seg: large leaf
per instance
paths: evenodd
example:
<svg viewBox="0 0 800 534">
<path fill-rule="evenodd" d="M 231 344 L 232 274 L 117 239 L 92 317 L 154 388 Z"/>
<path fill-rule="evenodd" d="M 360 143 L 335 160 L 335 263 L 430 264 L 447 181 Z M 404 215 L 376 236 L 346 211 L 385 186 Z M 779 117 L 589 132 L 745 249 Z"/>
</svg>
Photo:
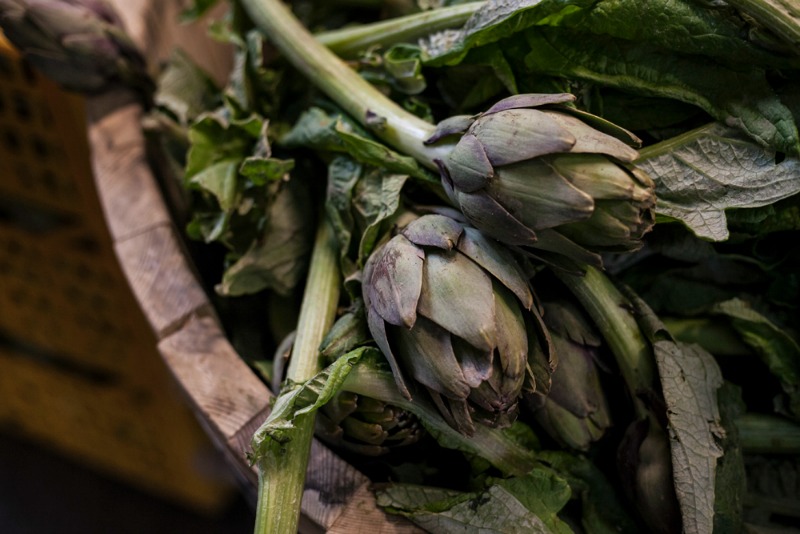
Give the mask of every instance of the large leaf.
<svg viewBox="0 0 800 534">
<path fill-rule="evenodd" d="M 800 157 L 787 157 L 782 160 L 776 159 L 775 152 L 761 147 L 743 137 L 738 131 L 718 123 L 713 123 L 643 150 L 637 164 L 657 182 L 657 212 L 682 221 L 699 237 L 719 241 L 727 239 L 729 234 L 724 210 L 735 208 L 753 208 L 767 206 L 800 192 Z"/>
<path fill-rule="evenodd" d="M 668 425 L 675 489 L 680 504 L 684 531 L 688 534 L 712 534 L 714 525 L 715 483 L 717 461 L 723 454 L 718 441 L 725 437 L 725 433 L 721 423 L 717 400 L 717 390 L 722 384 L 722 375 L 713 357 L 697 345 L 687 345 L 667 340 L 654 342 L 654 350 L 661 380 L 662 389 L 667 406 Z"/>
<path fill-rule="evenodd" d="M 470 532 L 505 534 L 521 533 L 568 533 L 572 530 L 558 518 L 557 514 L 569 500 L 570 490 L 566 482 L 549 469 L 537 468 L 524 476 L 501 480 L 480 492 L 466 493 L 414 485 L 393 485 L 377 493 L 378 505 L 390 511 L 407 517 L 427 530 L 443 534 Z"/>
<path fill-rule="evenodd" d="M 716 393 L 723 383 L 721 371 L 713 357 L 698 345 L 689 345 L 675 341 L 655 314 L 638 296 L 626 290 L 637 312 L 637 320 L 643 332 L 652 344 L 665 406 L 675 492 L 679 503 L 683 529 L 685 534 L 712 534 L 714 525 L 716 476 L 718 459 L 724 455 L 720 443 L 725 437 Z"/>
<path fill-rule="evenodd" d="M 780 101 L 767 81 L 765 72 L 758 68 L 733 70 L 702 56 L 682 56 L 644 44 L 603 36 L 590 37 L 586 34 L 560 28 L 538 27 L 524 33 L 528 52 L 524 58 L 513 58 L 513 64 L 520 65 L 531 75 L 548 74 L 583 80 L 644 95 L 671 98 L 697 106 L 719 120 L 737 127 L 761 144 L 788 153 L 798 154 L 798 133 L 791 111 Z"/>
<path fill-rule="evenodd" d="M 685 54 L 701 54 L 723 59 L 735 65 L 745 62 L 761 65 L 798 65 L 798 61 L 779 53 L 774 53 L 747 38 L 749 28 L 746 21 L 732 12 L 704 2 L 656 0 L 497 0 L 488 2 L 472 16 L 460 31 L 446 40 L 438 39 L 439 46 L 429 49 L 432 64 L 455 64 L 461 61 L 468 51 L 500 40 L 535 26 L 558 26 L 578 29 L 594 35 L 607 35 L 637 42 L 645 42 L 661 48 Z M 791 17 L 788 6 L 778 20 L 789 21 Z M 750 0 L 735 0 L 739 4 L 763 4 Z M 798 27 L 785 24 L 796 32 Z M 774 0 L 779 5 L 787 0 Z"/>
<path fill-rule="evenodd" d="M 532 26 L 545 23 L 556 24 L 566 15 L 590 6 L 598 0 L 495 0 L 488 2 L 471 17 L 459 32 L 449 38 L 432 41 L 428 51 L 430 58 L 427 63 L 434 65 L 452 65 L 460 63 L 471 49 L 493 43 Z"/>
</svg>

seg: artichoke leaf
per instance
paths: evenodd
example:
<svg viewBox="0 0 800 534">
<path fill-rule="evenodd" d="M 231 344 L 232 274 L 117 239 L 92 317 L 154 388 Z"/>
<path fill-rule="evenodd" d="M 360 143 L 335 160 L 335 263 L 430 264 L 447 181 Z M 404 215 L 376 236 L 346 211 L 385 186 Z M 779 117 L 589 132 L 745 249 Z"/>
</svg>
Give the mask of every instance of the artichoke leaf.
<svg viewBox="0 0 800 534">
<path fill-rule="evenodd" d="M 426 254 L 422 272 L 422 289 L 419 297 L 418 312 L 453 334 L 460 337 L 480 350 L 491 352 L 496 346 L 495 306 L 491 280 L 483 270 L 461 253 L 456 252 L 442 253 L 431 251 Z"/>
</svg>

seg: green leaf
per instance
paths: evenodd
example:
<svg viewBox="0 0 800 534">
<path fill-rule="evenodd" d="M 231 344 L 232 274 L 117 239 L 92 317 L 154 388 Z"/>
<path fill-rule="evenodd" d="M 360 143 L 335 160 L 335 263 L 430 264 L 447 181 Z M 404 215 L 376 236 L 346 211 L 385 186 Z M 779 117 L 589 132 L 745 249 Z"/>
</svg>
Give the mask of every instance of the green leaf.
<svg viewBox="0 0 800 534">
<path fill-rule="evenodd" d="M 219 203 L 220 209 L 224 212 L 229 212 L 235 207 L 237 200 L 237 185 L 239 160 L 224 160 L 213 164 L 195 173 L 191 178 L 189 182 L 192 186 L 201 188 L 213 194 Z"/>
<path fill-rule="evenodd" d="M 281 450 L 292 440 L 295 429 L 294 422 L 297 417 L 316 411 L 333 397 L 339 390 L 353 367 L 367 351 L 376 349 L 361 348 L 345 355 L 303 384 L 285 387 L 277 398 L 269 417 L 255 433 L 252 442 L 253 456 L 250 460 L 254 462 L 269 455 L 282 456 Z"/>
<path fill-rule="evenodd" d="M 780 101 L 767 81 L 765 71 L 755 67 L 743 70 L 733 70 L 702 56 L 682 56 L 644 44 L 601 36 L 592 37 L 586 34 L 558 28 L 538 27 L 524 33 L 529 51 L 525 57 L 511 60 L 512 64 L 523 65 L 529 75 L 557 75 L 621 89 L 641 95 L 676 99 L 699 107 L 718 120 L 737 127 L 761 144 L 787 153 L 798 154 L 798 132 L 791 111 Z"/>
<path fill-rule="evenodd" d="M 570 533 L 569 527 L 558 518 L 557 514 L 570 498 L 570 490 L 565 481 L 548 469 L 538 468 L 524 476 L 498 481 L 482 492 L 466 493 L 423 486 L 394 484 L 377 493 L 378 505 L 393 513 L 407 517 L 426 530 L 443 534 L 471 532 L 506 534 L 519 533 Z"/>
<path fill-rule="evenodd" d="M 292 181 L 285 185 L 275 196 L 269 206 L 265 227 L 261 231 L 261 238 L 254 241 L 248 250 L 224 272 L 221 283 L 215 288 L 219 294 L 227 296 L 237 296 L 255 293 L 265 289 L 271 289 L 282 295 L 288 295 L 303 279 L 306 273 L 307 263 L 311 248 L 314 230 L 314 221 L 310 214 L 310 200 L 303 183 Z"/>
<path fill-rule="evenodd" d="M 364 263 L 382 234 L 384 223 L 392 219 L 397 213 L 400 207 L 402 190 L 408 178 L 408 175 L 398 174 L 391 174 L 377 169 L 367 173 L 357 185 L 352 205 L 363 222 L 364 226 L 358 249 L 358 262 L 360 266 Z"/>
<path fill-rule="evenodd" d="M 277 158 L 252 156 L 244 159 L 239 168 L 239 173 L 249 179 L 256 185 L 264 185 L 268 182 L 286 179 L 288 174 L 294 167 L 294 160 L 282 160 Z"/>
<path fill-rule="evenodd" d="M 779 379 L 785 392 L 789 397 L 789 408 L 794 417 L 800 417 L 800 345 L 788 334 L 752 308 L 743 300 L 735 298 L 718 304 L 712 309 L 712 313 L 724 315 L 730 318 L 731 322 L 747 344 L 752 347 L 768 367 L 771 372 Z"/>
<path fill-rule="evenodd" d="M 656 0 L 509 0 L 488 2 L 474 14 L 461 30 L 438 46 L 430 48 L 431 63 L 452 65 L 460 62 L 468 51 L 528 30 L 536 26 L 557 26 L 580 30 L 593 35 L 606 35 L 634 42 L 647 43 L 660 48 L 684 54 L 700 54 L 724 60 L 733 65 L 744 63 L 779 66 L 798 65 L 797 61 L 783 54 L 772 52 L 748 39 L 749 26 L 746 20 L 727 10 L 701 2 Z M 796 35 L 796 9 L 785 6 L 784 12 L 772 18 L 782 20 Z M 735 0 L 740 4 L 748 3 L 763 11 L 763 2 L 748 0 Z M 774 0 L 779 4 L 785 4 L 786 0 Z"/>
<path fill-rule="evenodd" d="M 461 30 L 452 38 L 439 40 L 437 47 L 429 47 L 428 52 L 430 58 L 428 63 L 432 65 L 454 65 L 460 63 L 469 50 L 495 42 L 535 25 L 544 24 L 556 24 L 567 15 L 594 4 L 597 0 L 507 0 L 488 2 L 470 18 Z"/>
<path fill-rule="evenodd" d="M 353 132 L 340 121 L 336 126 L 336 132 L 343 143 L 345 149 L 353 158 L 362 163 L 382 168 L 393 173 L 409 175 L 424 180 L 438 182 L 412 157 L 402 155 L 392 150 L 383 144 Z"/>
<path fill-rule="evenodd" d="M 318 107 L 310 107 L 302 113 L 291 129 L 280 138 L 280 144 L 289 148 L 307 147 L 322 151 L 345 152 L 344 144 L 337 131 L 337 124 L 340 119 L 340 115 L 332 114 Z"/>
<path fill-rule="evenodd" d="M 668 426 L 675 489 L 680 505 L 684 532 L 688 534 L 711 533 L 714 527 L 715 485 L 717 461 L 724 454 L 718 442 L 726 435 L 722 426 L 717 400 L 717 391 L 723 382 L 721 372 L 712 356 L 698 345 L 686 345 L 668 340 L 660 340 L 653 344 L 663 393 L 667 408 Z"/>
<path fill-rule="evenodd" d="M 684 54 L 702 54 L 735 66 L 745 63 L 764 66 L 798 66 L 798 61 L 785 54 L 773 52 L 753 41 L 749 33 L 752 28 L 746 19 L 729 10 L 695 1 L 643 0 L 605 0 L 594 3 L 591 7 L 575 13 L 562 22 L 563 26 L 637 42 L 647 42 L 661 48 Z"/>
<path fill-rule="evenodd" d="M 767 206 L 800 192 L 800 157 L 787 157 L 778 162 L 775 152 L 761 147 L 744 138 L 735 130 L 718 123 L 713 123 L 643 150 L 636 164 L 645 171 L 656 181 L 657 209 L 659 213 L 682 221 L 699 237 L 719 241 L 726 240 L 729 236 L 725 210 L 735 208 L 753 208 Z"/>
<path fill-rule="evenodd" d="M 189 56 L 178 48 L 172 54 L 167 65 L 158 80 L 158 89 L 154 97 L 155 104 L 169 111 L 181 126 L 188 127 L 191 121 L 207 110 L 216 107 L 219 103 L 218 89 L 207 73 L 197 66 Z"/>
<path fill-rule="evenodd" d="M 425 90 L 426 86 L 426 82 L 422 72 L 421 50 L 416 46 L 405 44 L 399 44 L 391 47 L 383 56 L 384 68 L 391 77 L 394 85 L 405 94 L 413 95 L 418 94 Z"/>
<path fill-rule="evenodd" d="M 240 160 L 250 155 L 253 145 L 261 133 L 263 120 L 254 115 L 243 121 L 233 121 L 228 118 L 224 110 L 219 110 L 214 113 L 206 113 L 199 117 L 189 130 L 189 139 L 192 144 L 187 156 L 187 163 L 185 175 L 187 180 L 212 165 L 222 161 L 235 159 Z"/>
</svg>

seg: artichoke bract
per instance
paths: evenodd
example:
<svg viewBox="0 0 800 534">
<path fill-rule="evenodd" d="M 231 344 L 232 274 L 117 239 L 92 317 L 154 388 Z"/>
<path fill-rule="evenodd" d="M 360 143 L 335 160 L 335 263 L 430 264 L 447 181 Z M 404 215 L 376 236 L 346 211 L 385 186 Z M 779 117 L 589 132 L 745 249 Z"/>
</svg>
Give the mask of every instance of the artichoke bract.
<svg viewBox="0 0 800 534">
<path fill-rule="evenodd" d="M 586 451 L 594 441 L 600 439 L 611 424 L 610 412 L 600 380 L 599 371 L 596 363 L 597 351 L 603 343 L 588 321 L 570 301 L 544 301 L 544 320 L 550 333 L 559 363 L 552 375 L 552 383 L 547 397 L 536 394 L 526 395 L 529 404 L 533 404 L 535 420 L 560 444 L 578 450 Z"/>
<path fill-rule="evenodd" d="M 103 0 L 0 0 L 0 23 L 6 36 L 23 54 L 30 63 L 48 77 L 68 89 L 90 93 L 105 89 L 117 82 L 142 91 L 149 95 L 153 88 L 143 57 L 125 32 L 121 21 L 112 6 Z"/>
<path fill-rule="evenodd" d="M 542 260 L 556 260 L 565 256 L 574 260 L 600 266 L 600 253 L 636 250 L 642 246 L 642 237 L 653 226 L 655 204 L 654 183 L 646 174 L 631 164 L 639 154 L 634 148 L 641 142 L 631 133 L 600 118 L 565 105 L 575 99 L 571 94 L 521 94 L 501 100 L 484 113 L 474 116 L 456 116 L 440 122 L 433 136 L 425 142 L 430 145 L 459 135 L 458 140 L 449 155 L 436 160 L 446 194 L 472 224 L 486 234 L 506 244 L 533 248 Z"/>
<path fill-rule="evenodd" d="M 364 268 L 362 286 L 370 332 L 390 364 L 399 389 L 408 398 L 412 398 L 404 378 L 406 374 L 425 387 L 446 421 L 454 428 L 467 435 L 474 433 L 475 422 L 497 427 L 510 426 L 518 412 L 518 401 L 524 386 L 530 383 L 527 359 L 530 345 L 545 335 L 530 325 L 528 317 L 535 313 L 533 294 L 520 266 L 510 251 L 464 223 L 441 214 L 429 214 L 414 220 L 371 255 Z M 538 353 L 549 354 L 549 347 Z"/>
<path fill-rule="evenodd" d="M 402 409 L 373 398 L 359 395 L 346 391 L 341 391 L 320 409 L 315 420 L 315 434 L 329 444 L 356 453 L 371 456 L 378 456 L 386 454 L 394 449 L 414 444 L 425 434 L 424 428 L 417 417 Z"/>
</svg>

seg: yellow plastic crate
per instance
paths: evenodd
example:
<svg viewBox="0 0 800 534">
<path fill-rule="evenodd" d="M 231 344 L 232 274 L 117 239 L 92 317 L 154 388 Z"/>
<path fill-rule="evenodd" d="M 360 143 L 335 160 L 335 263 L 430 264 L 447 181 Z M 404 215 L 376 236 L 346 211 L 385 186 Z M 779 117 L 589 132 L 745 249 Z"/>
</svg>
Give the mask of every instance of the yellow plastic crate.
<svg viewBox="0 0 800 534">
<path fill-rule="evenodd" d="M 33 438 L 87 464 L 150 491 L 191 506 L 212 511 L 227 503 L 234 492 L 221 459 L 183 399 L 157 350 L 157 340 L 132 293 L 118 261 L 95 186 L 91 164 L 83 98 L 63 91 L 28 67 L 0 34 L 0 370 L 0 427 Z"/>
</svg>

